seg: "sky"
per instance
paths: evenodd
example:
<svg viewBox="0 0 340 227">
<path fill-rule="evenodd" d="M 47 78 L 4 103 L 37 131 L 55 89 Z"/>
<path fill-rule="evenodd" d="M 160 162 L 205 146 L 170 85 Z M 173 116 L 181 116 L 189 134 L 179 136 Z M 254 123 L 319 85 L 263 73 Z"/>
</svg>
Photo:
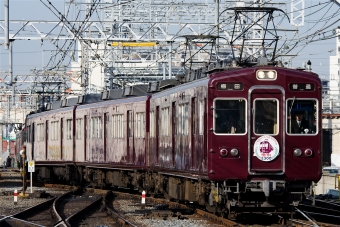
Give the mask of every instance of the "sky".
<svg viewBox="0 0 340 227">
<path fill-rule="evenodd" d="M 56 48 L 47 42 L 48 41 L 43 42 L 35 40 L 16 40 L 13 44 L 13 66 L 14 64 L 13 73 L 15 75 L 26 75 L 30 74 L 30 70 L 36 68 L 41 69 L 45 65 L 49 58 L 50 52 Z M 9 17 L 10 20 L 32 20 L 43 21 L 50 20 L 54 21 L 57 20 L 56 16 L 51 13 L 51 11 L 38 0 L 9 0 L 9 6 L 10 10 Z M 9 65 L 8 61 L 9 57 L 9 51 L 5 49 L 3 44 L 0 48 L 0 72 L 8 71 Z M 4 0 L 0 0 L 0 20 L 4 20 Z M 64 0 L 53 0 L 53 4 L 57 6 L 63 11 Z M 18 27 L 14 27 L 10 33 L 18 30 Z M 1 44 L 4 40 L 0 40 Z M 3 35 L 2 30 L 0 35 Z"/>
<path fill-rule="evenodd" d="M 330 0 L 305 0 L 305 11 L 304 26 L 298 27 L 299 32 L 281 32 L 280 37 L 292 40 L 289 43 L 290 48 L 295 47 L 288 53 L 298 55 L 292 59 L 290 67 L 302 67 L 309 59 L 312 63 L 312 70 L 317 73 L 322 77 L 327 79 L 329 75 L 329 57 L 336 55 L 336 39 L 332 34 L 332 30 L 340 26 L 340 4 L 336 4 Z M 28 75 L 33 68 L 40 69 L 45 67 L 51 56 L 51 50 L 55 50 L 55 46 L 47 42 L 43 42 L 36 40 L 24 41 L 26 40 L 16 40 L 13 45 L 13 53 L 14 75 Z M 56 20 L 57 18 L 43 3 L 49 5 L 47 0 L 10 0 L 10 20 Z M 9 57 L 8 50 L 5 50 L 3 44 L 0 48 L 0 77 L 9 67 L 8 61 Z M 53 6 L 57 8 L 62 12 L 64 11 L 64 3 L 70 1 L 60 0 L 52 0 Z M 0 0 L 0 20 L 4 20 L 4 0 Z M 279 25 L 287 29 L 296 29 L 296 27 L 288 24 L 285 22 Z M 289 4 L 282 8 L 289 16 L 290 8 Z M 288 3 L 292 0 L 282 0 L 284 1 L 273 0 L 274 3 Z M 3 31 L 0 31 L 0 35 L 2 35 Z M 321 37 L 325 37 L 324 41 Z M 2 40 L 0 41 L 1 46 Z"/>
</svg>

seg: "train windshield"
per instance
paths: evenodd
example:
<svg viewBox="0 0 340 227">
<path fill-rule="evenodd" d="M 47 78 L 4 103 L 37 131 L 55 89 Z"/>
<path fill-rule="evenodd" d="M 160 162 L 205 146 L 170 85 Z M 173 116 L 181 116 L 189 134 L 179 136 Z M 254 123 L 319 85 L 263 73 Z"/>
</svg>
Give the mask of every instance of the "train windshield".
<svg viewBox="0 0 340 227">
<path fill-rule="evenodd" d="M 214 130 L 216 134 L 244 134 L 246 127 L 245 123 L 246 121 L 246 101 L 243 99 L 215 99 L 214 104 Z"/>
<path fill-rule="evenodd" d="M 286 128 L 288 134 L 317 134 L 317 107 L 317 100 L 313 99 L 288 99 L 286 107 L 287 107 L 287 121 Z"/>
<path fill-rule="evenodd" d="M 255 134 L 266 134 L 277 135 L 278 133 L 278 100 L 276 99 L 256 99 L 254 103 L 254 116 L 255 120 L 254 129 Z"/>
</svg>

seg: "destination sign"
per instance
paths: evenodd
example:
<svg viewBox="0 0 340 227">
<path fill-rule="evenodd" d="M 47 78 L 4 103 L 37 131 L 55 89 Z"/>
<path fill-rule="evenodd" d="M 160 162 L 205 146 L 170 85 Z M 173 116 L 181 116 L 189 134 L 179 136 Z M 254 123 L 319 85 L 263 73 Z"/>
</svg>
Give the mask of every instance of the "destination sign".
<svg viewBox="0 0 340 227">
<path fill-rule="evenodd" d="M 314 84 L 312 83 L 292 83 L 290 84 L 289 85 L 289 89 L 293 91 L 314 91 Z"/>
<path fill-rule="evenodd" d="M 220 83 L 217 85 L 217 89 L 220 90 L 237 90 L 235 91 L 243 90 L 243 84 L 238 82 L 233 82 L 229 83 Z"/>
</svg>

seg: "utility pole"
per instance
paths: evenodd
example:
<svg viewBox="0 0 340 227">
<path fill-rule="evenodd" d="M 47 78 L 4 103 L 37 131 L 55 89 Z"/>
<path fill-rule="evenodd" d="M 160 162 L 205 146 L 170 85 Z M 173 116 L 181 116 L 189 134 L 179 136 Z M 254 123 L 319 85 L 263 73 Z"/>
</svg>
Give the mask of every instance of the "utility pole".
<svg viewBox="0 0 340 227">
<path fill-rule="evenodd" d="M 221 0 L 215 0 L 215 26 L 217 39 L 216 40 L 216 58 L 218 58 L 219 44 L 219 37 L 218 39 L 219 33 L 219 1 Z"/>
<path fill-rule="evenodd" d="M 331 0 L 338 5 L 339 7 L 340 5 L 340 0 Z"/>
<path fill-rule="evenodd" d="M 11 97 L 12 99 L 12 108 L 15 104 L 15 91 L 15 83 L 13 83 L 13 40 L 10 40 L 9 45 L 9 69 L 10 79 L 11 77 L 9 84 L 12 88 L 12 92 L 11 96 L 9 93 L 8 98 L 8 103 L 7 128 L 8 147 L 8 154 L 11 155 L 12 145 L 10 133 L 11 117 Z"/>
<path fill-rule="evenodd" d="M 8 84 L 10 86 L 12 86 L 12 90 L 11 94 L 7 94 L 8 106 L 7 120 L 6 129 L 6 135 L 8 142 L 8 147 L 9 157 L 11 154 L 11 147 L 10 128 L 11 122 L 10 118 L 11 104 L 11 97 L 12 99 L 12 106 L 14 106 L 15 102 L 15 88 L 13 82 L 13 41 L 15 40 L 10 40 L 9 37 L 9 0 L 5 0 L 4 2 L 5 16 L 5 49 L 10 51 L 9 52 L 9 70 L 10 80 Z"/>
<path fill-rule="evenodd" d="M 5 12 L 4 11 L 5 19 L 5 49 L 8 50 L 9 48 L 9 0 L 5 0 L 4 2 L 4 6 Z"/>
<path fill-rule="evenodd" d="M 291 0 L 291 16 L 290 14 L 291 20 L 291 24 L 295 26 L 303 26 L 304 24 L 304 0 Z"/>
</svg>

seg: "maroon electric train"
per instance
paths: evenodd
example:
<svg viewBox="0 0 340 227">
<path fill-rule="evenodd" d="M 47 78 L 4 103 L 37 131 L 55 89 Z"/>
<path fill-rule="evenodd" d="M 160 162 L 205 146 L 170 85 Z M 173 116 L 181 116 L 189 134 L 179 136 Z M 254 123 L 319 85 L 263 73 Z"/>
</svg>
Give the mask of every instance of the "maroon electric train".
<svg viewBox="0 0 340 227">
<path fill-rule="evenodd" d="M 184 79 L 161 81 L 148 85 L 148 92 L 134 97 L 132 92 L 137 91 L 137 86 L 120 91 L 118 98 L 87 104 L 77 104 L 73 106 L 31 114 L 27 116 L 25 128 L 26 138 L 25 146 L 28 160 L 35 160 L 35 175 L 38 180 L 45 181 L 66 180 L 73 183 L 89 183 L 96 187 L 117 186 L 144 190 L 151 195 L 161 193 L 166 197 L 195 203 L 205 206 L 209 211 L 223 213 L 231 218 L 243 211 L 261 212 L 265 211 L 278 212 L 291 211 L 291 206 L 295 206 L 308 195 L 312 194 L 312 184 L 319 181 L 321 174 L 322 153 L 321 146 L 321 104 L 322 86 L 318 75 L 312 72 L 268 65 L 262 66 L 258 65 L 244 68 L 230 65 L 216 71 L 207 73 L 200 71 L 186 77 L 189 82 L 179 83 Z"/>
</svg>

